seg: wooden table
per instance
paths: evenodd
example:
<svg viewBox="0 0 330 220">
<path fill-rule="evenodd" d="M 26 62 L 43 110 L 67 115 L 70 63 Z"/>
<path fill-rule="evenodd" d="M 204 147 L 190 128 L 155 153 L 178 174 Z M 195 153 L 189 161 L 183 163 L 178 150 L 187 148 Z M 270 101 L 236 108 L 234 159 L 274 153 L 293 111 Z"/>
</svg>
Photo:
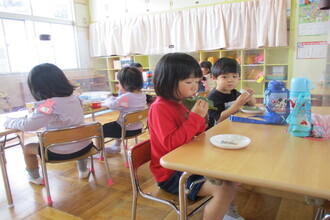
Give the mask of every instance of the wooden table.
<svg viewBox="0 0 330 220">
<path fill-rule="evenodd" d="M 0 144 L 0 162 L 1 170 L 5 188 L 7 198 L 7 202 L 9 207 L 13 207 L 13 201 L 9 183 L 7 171 L 5 161 L 5 154 L 4 150 L 5 142 L 1 143 Z M 0 137 L 13 133 L 20 132 L 19 130 L 13 129 L 6 129 L 3 125 L 7 117 L 23 117 L 29 113 L 26 111 L 17 111 L 19 112 L 15 112 L 6 114 L 0 114 Z"/>
<path fill-rule="evenodd" d="M 189 143 L 178 148 L 161 158 L 161 165 L 166 168 L 189 173 L 180 180 L 180 188 L 183 189 L 186 176 L 189 174 L 197 174 L 209 177 L 233 181 L 258 186 L 322 198 L 326 199 L 330 199 L 330 141 L 322 141 L 310 140 L 305 138 L 295 137 L 286 132 L 287 126 L 277 125 L 252 124 L 246 123 L 233 122 L 227 119 L 199 136 Z M 245 148 L 237 150 L 229 150 L 218 148 L 212 145 L 209 140 L 211 137 L 219 134 L 235 134 L 247 136 L 251 139 L 251 143 Z M 330 114 L 330 108 L 321 107 L 313 108 L 312 112 L 317 113 Z M 180 210 L 186 209 L 184 202 L 185 196 L 181 189 L 180 196 Z M 240 116 L 247 115 L 243 113 L 239 113 Z M 183 215 L 179 219 L 186 219 Z"/>
<path fill-rule="evenodd" d="M 4 147 L 5 143 L 0 143 L 0 162 L 1 170 L 5 188 L 7 198 L 7 202 L 9 207 L 13 207 L 13 201 L 10 186 L 6 167 L 5 160 L 5 156 Z M 6 114 L 0 114 L 0 137 L 13 133 L 21 132 L 19 131 L 21 130 L 13 129 L 6 129 L 3 125 L 6 120 L 7 117 L 15 117 L 15 118 L 27 116 L 29 111 L 25 110 L 23 111 L 19 111 Z M 84 111 L 84 115 L 91 114 L 92 114 L 92 120 L 95 121 L 95 113 L 106 110 L 109 108 L 103 107 L 99 108 L 97 108 L 86 111 Z"/>
<path fill-rule="evenodd" d="M 84 115 L 86 115 L 91 114 L 92 116 L 92 120 L 95 121 L 95 113 L 107 110 L 110 108 L 104 107 L 103 106 L 99 108 L 96 108 L 84 111 Z"/>
</svg>

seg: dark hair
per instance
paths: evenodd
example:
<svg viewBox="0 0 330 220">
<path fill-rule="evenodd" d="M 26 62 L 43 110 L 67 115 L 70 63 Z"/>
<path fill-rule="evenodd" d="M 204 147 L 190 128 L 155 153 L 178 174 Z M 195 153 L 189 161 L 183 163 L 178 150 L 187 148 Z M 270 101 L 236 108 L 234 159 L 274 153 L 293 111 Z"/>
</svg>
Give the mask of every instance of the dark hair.
<svg viewBox="0 0 330 220">
<path fill-rule="evenodd" d="M 143 66 L 139 63 L 131 63 L 129 67 L 134 68 L 142 67 Z"/>
<path fill-rule="evenodd" d="M 212 63 L 208 61 L 204 61 L 200 63 L 200 67 L 205 68 L 207 68 L 211 70 L 212 64 Z"/>
<path fill-rule="evenodd" d="M 71 85 L 69 81 L 62 70 L 55 65 L 48 63 L 44 63 L 33 67 L 28 76 L 28 80 L 27 80 L 30 91 L 35 100 L 38 101 L 50 98 L 57 97 L 66 97 L 72 95 L 72 94 L 76 86 Z"/>
<path fill-rule="evenodd" d="M 117 78 L 123 88 L 124 89 L 129 92 L 133 92 L 137 90 L 141 90 L 143 86 L 143 77 L 141 73 L 138 69 L 129 67 L 126 67 L 122 69 L 118 72 Z"/>
<path fill-rule="evenodd" d="M 189 55 L 184 53 L 170 53 L 163 56 L 157 64 L 155 70 L 153 78 L 153 82 L 155 91 L 157 95 L 167 99 L 180 101 L 177 98 L 179 94 L 178 87 L 179 81 L 184 80 L 191 77 L 202 78 L 202 72 L 200 67 L 196 59 Z"/>
<path fill-rule="evenodd" d="M 224 57 L 219 59 L 218 59 L 213 65 L 211 69 L 211 73 L 214 77 L 218 77 L 220 75 L 228 73 L 238 73 L 240 77 L 240 75 L 241 69 L 239 63 L 234 59 Z"/>
</svg>

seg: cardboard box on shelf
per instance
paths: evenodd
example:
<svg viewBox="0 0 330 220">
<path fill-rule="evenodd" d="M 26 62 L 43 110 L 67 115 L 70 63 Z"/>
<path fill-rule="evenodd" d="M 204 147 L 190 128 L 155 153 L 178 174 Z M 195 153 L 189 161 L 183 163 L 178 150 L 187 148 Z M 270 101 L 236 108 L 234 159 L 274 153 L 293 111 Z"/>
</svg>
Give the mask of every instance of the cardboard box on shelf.
<svg viewBox="0 0 330 220">
<path fill-rule="evenodd" d="M 119 60 L 114 60 L 113 63 L 114 69 L 121 69 L 122 68 L 121 61 Z"/>
<path fill-rule="evenodd" d="M 273 75 L 284 75 L 284 70 L 285 70 L 284 66 L 273 66 L 272 76 Z"/>
<path fill-rule="evenodd" d="M 120 58 L 121 62 L 121 64 L 122 68 L 127 67 L 129 67 L 130 64 L 133 63 L 133 58 L 130 56 L 126 56 L 128 57 L 122 57 Z"/>
</svg>

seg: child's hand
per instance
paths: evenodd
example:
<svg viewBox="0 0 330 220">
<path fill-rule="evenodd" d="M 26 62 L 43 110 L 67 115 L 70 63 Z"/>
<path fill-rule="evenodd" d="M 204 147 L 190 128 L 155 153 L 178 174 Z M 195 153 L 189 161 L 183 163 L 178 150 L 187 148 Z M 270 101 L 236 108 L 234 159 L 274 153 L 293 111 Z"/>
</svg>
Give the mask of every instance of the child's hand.
<svg viewBox="0 0 330 220">
<path fill-rule="evenodd" d="M 199 115 L 204 118 L 207 114 L 208 113 L 208 109 L 209 107 L 207 102 L 203 100 L 199 99 L 198 99 L 195 104 L 191 110 L 191 112 L 193 112 Z"/>
<path fill-rule="evenodd" d="M 248 88 L 244 89 L 251 95 L 249 96 L 253 96 L 255 92 L 254 91 L 253 89 Z"/>
<path fill-rule="evenodd" d="M 244 105 L 249 101 L 251 97 L 250 93 L 246 92 L 244 92 L 237 98 L 235 103 L 239 106 L 239 108 Z"/>
</svg>

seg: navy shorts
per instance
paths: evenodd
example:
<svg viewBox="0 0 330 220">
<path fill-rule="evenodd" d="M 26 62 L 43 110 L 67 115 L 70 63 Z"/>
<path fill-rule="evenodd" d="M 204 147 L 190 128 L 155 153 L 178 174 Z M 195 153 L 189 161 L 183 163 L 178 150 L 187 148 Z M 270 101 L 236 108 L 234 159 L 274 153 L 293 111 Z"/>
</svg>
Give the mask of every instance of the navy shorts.
<svg viewBox="0 0 330 220">
<path fill-rule="evenodd" d="M 76 152 L 69 154 L 59 154 L 52 152 L 48 150 L 47 155 L 48 153 L 48 160 L 67 160 L 75 158 L 83 155 L 89 152 L 92 147 L 96 147 L 92 144 L 94 143 L 90 143 L 89 145 L 82 149 Z M 39 156 L 41 157 L 40 146 L 38 149 Z"/>
<path fill-rule="evenodd" d="M 182 174 L 183 173 L 179 171 L 175 171 L 171 177 L 167 180 L 163 182 L 159 182 L 158 185 L 159 187 L 167 192 L 178 195 L 179 193 L 179 181 Z M 202 182 L 197 184 L 192 188 L 191 192 L 187 195 L 187 198 L 194 201 L 198 199 L 198 197 L 197 195 L 201 187 L 204 183 L 205 182 Z M 204 178 L 204 176 L 196 175 L 191 175 L 187 180 L 187 186 L 189 187 L 191 183 L 197 180 L 199 180 Z"/>
<path fill-rule="evenodd" d="M 120 125 L 115 121 L 113 122 L 107 123 L 103 125 L 103 131 L 104 137 L 117 138 L 121 138 L 122 136 L 122 129 L 121 125 Z M 138 129 L 136 130 L 126 130 L 126 137 L 134 136 L 141 133 L 142 131 L 142 129 Z"/>
</svg>

